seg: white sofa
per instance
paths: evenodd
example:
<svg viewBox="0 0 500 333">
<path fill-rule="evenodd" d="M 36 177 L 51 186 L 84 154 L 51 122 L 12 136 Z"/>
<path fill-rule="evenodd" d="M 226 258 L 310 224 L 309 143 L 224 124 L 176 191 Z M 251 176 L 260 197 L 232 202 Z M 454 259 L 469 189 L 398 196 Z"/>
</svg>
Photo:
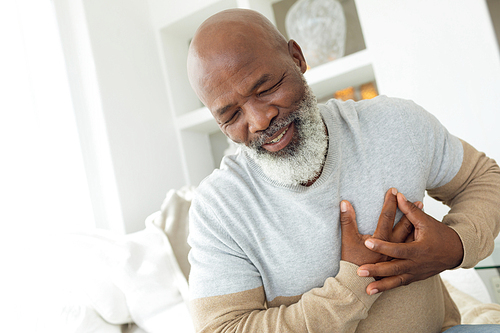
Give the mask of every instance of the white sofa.
<svg viewBox="0 0 500 333">
<path fill-rule="evenodd" d="M 56 279 L 55 305 L 47 311 L 41 312 L 36 331 L 73 333 L 94 332 L 126 332 L 131 333 L 146 332 L 150 333 L 163 332 L 189 333 L 194 332 L 190 318 L 187 303 L 189 265 L 187 258 L 189 247 L 187 243 L 188 227 L 188 213 L 194 188 L 188 187 L 169 191 L 159 211 L 146 218 L 146 229 L 127 235 L 118 235 L 103 231 L 85 234 L 81 233 L 68 235 L 57 241 L 61 244 L 56 248 L 69 250 L 52 254 L 52 263 L 62 269 Z M 459 307 L 464 323 L 500 323 L 500 305 L 492 304 L 483 282 L 474 270 L 456 270 L 442 273 L 451 295 Z"/>
</svg>

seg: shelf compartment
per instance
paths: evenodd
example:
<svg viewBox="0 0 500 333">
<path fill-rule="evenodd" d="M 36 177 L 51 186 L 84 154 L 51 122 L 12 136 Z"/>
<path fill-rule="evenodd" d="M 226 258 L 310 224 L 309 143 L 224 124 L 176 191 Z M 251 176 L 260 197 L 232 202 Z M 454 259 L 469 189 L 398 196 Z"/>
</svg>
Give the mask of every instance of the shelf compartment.
<svg viewBox="0 0 500 333">
<path fill-rule="evenodd" d="M 365 49 L 356 53 L 343 57 L 331 62 L 321 65 L 309 70 L 305 74 L 306 79 L 319 101 L 327 96 L 332 96 L 335 91 L 351 86 L 357 86 L 375 80 L 375 76 L 373 70 L 370 57 L 368 50 Z"/>
<path fill-rule="evenodd" d="M 345 56 L 358 52 L 366 48 L 362 30 L 357 11 L 355 0 L 341 0 L 340 2 L 342 6 L 346 21 L 346 31 Z M 275 19 L 275 23 L 279 31 L 284 35 L 286 39 L 290 39 L 286 31 L 285 22 L 286 15 L 291 6 L 298 0 L 281 0 L 277 1 L 273 1 L 272 5 Z"/>
<path fill-rule="evenodd" d="M 158 35 L 160 50 L 163 61 L 166 81 L 168 86 L 169 95 L 174 113 L 177 116 L 190 112 L 202 106 L 202 105 L 190 85 L 188 78 L 186 64 L 189 45 L 194 34 L 198 26 L 206 19 L 212 15 L 222 10 L 237 7 L 237 0 L 221 0 L 198 10 L 160 29 Z"/>
</svg>

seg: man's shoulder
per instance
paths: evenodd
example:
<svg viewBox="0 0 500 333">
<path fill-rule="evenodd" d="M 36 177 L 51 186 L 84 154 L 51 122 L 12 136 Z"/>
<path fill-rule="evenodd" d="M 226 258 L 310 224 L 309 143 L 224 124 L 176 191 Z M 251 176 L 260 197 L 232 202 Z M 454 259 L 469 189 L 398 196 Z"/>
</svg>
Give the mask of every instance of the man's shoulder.
<svg viewBox="0 0 500 333">
<path fill-rule="evenodd" d="M 366 126 L 370 128 L 374 127 L 382 129 L 388 125 L 389 127 L 393 125 L 400 128 L 407 120 L 412 121 L 413 117 L 417 116 L 422 110 L 419 106 L 412 101 L 403 99 L 389 97 L 381 95 L 369 100 L 353 101 L 354 100 L 343 101 L 332 99 L 320 107 L 322 115 L 326 122 L 344 128 L 349 132 L 360 130 L 365 132 Z"/>
<path fill-rule="evenodd" d="M 380 95 L 372 99 L 357 101 L 341 101 L 333 99 L 327 102 L 323 107 L 323 114 L 330 114 L 334 121 L 345 122 L 350 127 L 363 127 L 367 126 L 371 127 L 375 126 L 388 127 L 392 125 L 405 127 L 409 124 L 434 122 L 433 116 L 423 108 L 411 100 Z"/>
<path fill-rule="evenodd" d="M 330 112 L 346 112 L 348 111 L 361 113 L 362 112 L 374 111 L 376 112 L 381 111 L 402 110 L 421 109 L 416 103 L 411 100 L 401 98 L 389 97 L 385 95 L 380 95 L 374 98 L 356 101 L 350 100 L 344 101 L 336 99 L 329 99 L 324 105 L 324 109 Z"/>
<path fill-rule="evenodd" d="M 221 197 L 231 195 L 239 188 L 244 187 L 250 182 L 252 170 L 251 166 L 249 164 L 248 157 L 243 152 L 239 151 L 238 153 L 230 155 L 224 156 L 221 162 L 220 167 L 214 170 L 211 174 L 201 181 L 197 189 L 197 196 L 206 197 Z"/>
</svg>

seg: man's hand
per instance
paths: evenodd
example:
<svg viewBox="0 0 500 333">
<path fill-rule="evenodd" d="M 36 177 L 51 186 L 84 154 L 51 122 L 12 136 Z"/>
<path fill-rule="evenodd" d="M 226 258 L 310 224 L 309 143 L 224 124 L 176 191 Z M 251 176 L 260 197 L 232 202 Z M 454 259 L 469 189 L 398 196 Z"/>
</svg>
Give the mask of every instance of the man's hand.
<svg viewBox="0 0 500 333">
<path fill-rule="evenodd" d="M 457 232 L 426 214 L 414 204 L 407 201 L 403 194 L 397 193 L 397 205 L 407 219 L 414 227 L 414 242 L 400 243 L 389 241 L 377 235 L 366 239 L 365 244 L 371 250 L 381 254 L 395 258 L 395 260 L 364 265 L 358 268 L 358 276 L 385 277 L 367 286 L 367 293 L 371 295 L 377 292 L 391 289 L 433 276 L 445 270 L 457 267 L 463 259 L 463 246 Z"/>
<path fill-rule="evenodd" d="M 360 235 L 356 223 L 356 216 L 353 208 L 348 201 L 343 200 L 341 204 L 340 222 L 341 226 L 342 240 L 341 256 L 342 260 L 350 262 L 357 265 L 382 263 L 392 259 L 390 255 L 374 252 L 365 247 L 365 241 L 371 239 L 371 235 Z M 381 214 L 373 237 L 385 241 L 398 243 L 406 241 L 413 229 L 412 223 L 404 216 L 398 224 L 393 228 L 397 208 L 396 189 L 392 188 L 386 194 Z M 422 205 L 419 201 L 417 205 Z"/>
</svg>

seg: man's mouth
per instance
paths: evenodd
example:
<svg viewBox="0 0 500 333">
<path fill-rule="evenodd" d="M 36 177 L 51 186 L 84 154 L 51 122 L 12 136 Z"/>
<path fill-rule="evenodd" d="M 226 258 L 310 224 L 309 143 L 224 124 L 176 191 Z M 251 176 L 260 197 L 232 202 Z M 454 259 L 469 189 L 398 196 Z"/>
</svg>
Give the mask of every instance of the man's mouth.
<svg viewBox="0 0 500 333">
<path fill-rule="evenodd" d="M 286 132 L 287 132 L 288 128 L 288 127 L 284 129 L 281 133 L 282 134 L 280 134 L 274 139 L 268 142 L 269 143 L 275 143 L 279 142 Z"/>
<path fill-rule="evenodd" d="M 292 122 L 285 128 L 279 131 L 275 135 L 277 136 L 270 137 L 272 138 L 261 146 L 261 147 L 271 152 L 275 152 L 280 150 L 287 146 L 291 140 L 293 136 L 294 128 L 294 123 Z"/>
</svg>

